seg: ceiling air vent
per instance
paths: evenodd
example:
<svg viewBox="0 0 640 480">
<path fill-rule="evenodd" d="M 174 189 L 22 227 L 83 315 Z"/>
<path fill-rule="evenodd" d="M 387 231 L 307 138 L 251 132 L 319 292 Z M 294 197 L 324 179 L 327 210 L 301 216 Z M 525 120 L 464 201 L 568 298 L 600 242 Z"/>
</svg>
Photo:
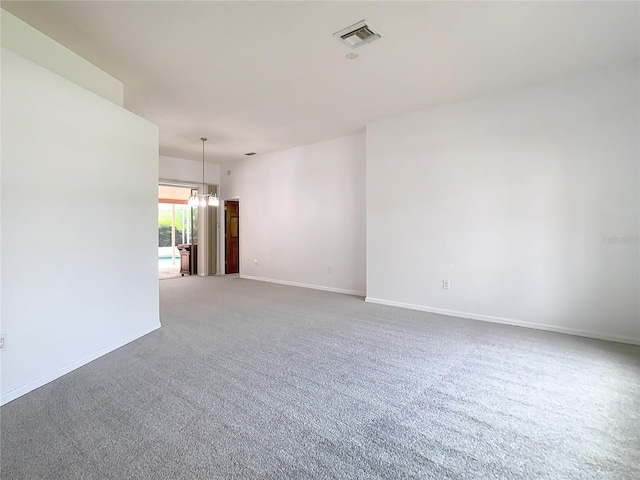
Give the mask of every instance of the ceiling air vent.
<svg viewBox="0 0 640 480">
<path fill-rule="evenodd" d="M 335 36 L 348 45 L 352 47 L 357 47 L 369 43 L 377 38 L 381 38 L 381 34 L 377 29 L 363 20 L 338 32 L 334 33 Z"/>
</svg>

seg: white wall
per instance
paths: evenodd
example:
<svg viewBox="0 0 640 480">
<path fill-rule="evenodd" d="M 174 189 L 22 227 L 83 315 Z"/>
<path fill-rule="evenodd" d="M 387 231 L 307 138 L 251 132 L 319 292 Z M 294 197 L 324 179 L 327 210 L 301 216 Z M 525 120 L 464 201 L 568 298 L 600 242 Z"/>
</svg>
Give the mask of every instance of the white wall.
<svg viewBox="0 0 640 480">
<path fill-rule="evenodd" d="M 529 88 L 376 122 L 367 126 L 367 300 L 488 320 L 500 321 L 629 342 L 640 342 L 639 281 L 639 131 L 639 66 L 635 65 L 568 78 Z M 604 237 L 629 236 L 628 243 L 604 244 Z M 451 280 L 451 290 L 442 290 L 442 279 Z"/>
<path fill-rule="evenodd" d="M 54 41 L 26 23 L 4 10 L 0 10 L 1 24 L 2 47 L 7 49 L 69 80 L 118 105 L 123 107 L 124 90 L 123 83 L 87 61 L 62 45 Z"/>
<path fill-rule="evenodd" d="M 245 159 L 222 165 L 221 199 L 240 199 L 240 276 L 342 292 L 365 294 L 365 139 L 363 133 L 307 146 Z"/>
<path fill-rule="evenodd" d="M 183 182 L 189 184 L 193 183 L 198 184 L 202 184 L 202 161 L 197 161 L 173 157 L 159 156 L 159 178 L 164 181 L 175 182 Z M 220 165 L 212 163 L 205 162 L 205 184 L 220 185 Z"/>
<path fill-rule="evenodd" d="M 1 219 L 2 331 L 7 337 L 7 347 L 2 353 L 1 403 L 9 401 L 93 359 L 159 327 L 157 268 L 157 215 L 158 131 L 157 127 L 87 90 L 7 50 L 2 48 L 2 138 Z"/>
</svg>

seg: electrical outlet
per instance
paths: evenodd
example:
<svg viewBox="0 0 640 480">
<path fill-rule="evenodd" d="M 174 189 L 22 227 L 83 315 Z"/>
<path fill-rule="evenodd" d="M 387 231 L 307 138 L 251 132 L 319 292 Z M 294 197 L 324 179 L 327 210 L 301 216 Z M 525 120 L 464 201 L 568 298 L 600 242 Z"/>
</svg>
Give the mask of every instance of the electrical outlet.
<svg viewBox="0 0 640 480">
<path fill-rule="evenodd" d="M 254 264 L 257 265 L 258 265 L 258 260 L 256 259 L 254 259 Z"/>
<path fill-rule="evenodd" d="M 450 289 L 450 281 L 448 280 L 443 280 L 442 283 L 442 288 L 445 289 Z"/>
<path fill-rule="evenodd" d="M 0 349 L 2 349 L 6 348 L 6 334 L 2 333 L 1 335 L 0 333 Z"/>
</svg>

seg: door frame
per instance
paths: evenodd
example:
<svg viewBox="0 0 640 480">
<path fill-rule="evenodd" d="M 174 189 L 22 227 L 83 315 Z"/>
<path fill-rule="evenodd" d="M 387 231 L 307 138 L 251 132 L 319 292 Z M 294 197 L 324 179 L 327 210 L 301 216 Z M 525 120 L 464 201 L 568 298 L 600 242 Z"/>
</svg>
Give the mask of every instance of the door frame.
<svg viewBox="0 0 640 480">
<path fill-rule="evenodd" d="M 188 182 L 182 182 L 175 180 L 169 180 L 160 178 L 158 181 L 158 187 L 162 186 L 173 187 L 178 187 L 187 189 L 191 189 L 198 188 L 198 185 Z M 158 203 L 162 203 L 159 197 L 158 199 Z M 177 252 L 177 248 L 175 248 L 175 252 Z M 172 249 L 172 257 L 174 253 Z"/>
<path fill-rule="evenodd" d="M 221 272 L 220 265 L 225 263 L 220 261 L 220 239 L 224 239 L 224 233 L 221 234 L 221 227 L 220 214 L 223 203 L 221 200 L 218 207 L 216 207 L 215 225 L 213 225 L 213 231 L 211 234 L 211 240 L 217 240 L 217 244 L 214 251 L 211 253 L 216 253 L 217 256 L 214 267 L 218 267 L 215 272 L 210 272 L 209 275 L 217 275 Z M 189 181 L 184 181 L 172 179 L 159 178 L 158 182 L 158 186 L 173 186 L 201 190 L 202 183 L 196 183 Z M 206 188 L 213 189 L 218 197 L 220 199 L 220 184 L 210 183 L 206 183 Z M 197 228 L 200 230 L 200 223 Z"/>
<path fill-rule="evenodd" d="M 226 218 L 225 208 L 228 201 L 238 201 L 239 225 L 239 232 L 243 231 L 242 225 L 243 221 L 242 220 L 240 195 L 235 197 L 231 197 L 221 200 L 222 213 L 224 214 L 219 219 L 220 230 L 219 243 L 218 241 L 219 250 L 218 248 L 219 271 L 222 275 L 226 275 L 226 267 L 225 263 L 226 255 L 226 244 L 225 240 L 226 226 L 225 218 Z M 242 277 L 242 235 L 240 235 L 238 244 L 239 270 L 238 275 Z"/>
</svg>

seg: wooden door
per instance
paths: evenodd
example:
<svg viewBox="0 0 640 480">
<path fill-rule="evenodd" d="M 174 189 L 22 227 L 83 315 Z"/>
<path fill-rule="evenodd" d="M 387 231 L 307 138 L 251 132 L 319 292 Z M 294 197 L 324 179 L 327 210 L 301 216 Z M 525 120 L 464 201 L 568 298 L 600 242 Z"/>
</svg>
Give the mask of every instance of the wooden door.
<svg viewBox="0 0 640 480">
<path fill-rule="evenodd" d="M 225 273 L 230 274 L 239 273 L 239 201 L 225 201 Z"/>
</svg>

